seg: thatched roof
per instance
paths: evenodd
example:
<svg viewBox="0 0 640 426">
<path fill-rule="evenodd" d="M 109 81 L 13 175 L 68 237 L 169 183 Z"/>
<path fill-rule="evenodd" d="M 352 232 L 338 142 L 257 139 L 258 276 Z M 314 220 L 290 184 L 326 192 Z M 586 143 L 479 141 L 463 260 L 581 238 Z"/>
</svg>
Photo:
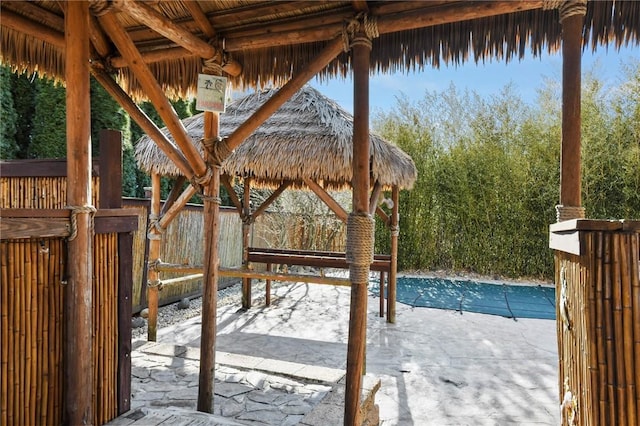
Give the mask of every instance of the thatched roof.
<svg viewBox="0 0 640 426">
<path fill-rule="evenodd" d="M 561 30 L 556 9 L 547 10 L 544 6 L 554 2 L 545 0 L 509 1 L 462 1 L 438 0 L 405 2 L 401 1 L 328 1 L 196 0 L 180 1 L 165 0 L 158 2 L 142 2 L 143 6 L 187 32 L 224 50 L 225 57 L 241 63 L 244 70 L 232 82 L 246 87 L 280 85 L 318 53 L 332 39 L 338 36 L 357 14 L 364 10 L 377 25 L 380 36 L 373 39 L 371 72 L 404 71 L 467 61 L 505 60 L 557 50 L 560 45 Z M 134 96 L 145 97 L 135 79 L 108 36 L 100 19 L 101 14 L 115 14 L 119 24 L 143 54 L 155 56 L 149 68 L 169 95 L 183 95 L 194 90 L 203 60 L 152 29 L 141 24 L 141 20 L 131 10 L 128 0 L 92 0 L 92 12 L 98 17 L 92 21 L 93 65 L 103 67 L 116 75 L 125 91 Z M 17 68 L 60 79 L 64 79 L 64 1 L 11 1 L 3 0 L 0 4 L 0 60 Z M 640 1 L 589 1 L 583 31 L 585 45 L 592 47 L 614 41 L 618 44 L 637 43 L 640 38 Z M 351 67 L 348 54 L 341 54 L 324 70 L 322 76 L 346 75 Z"/>
<path fill-rule="evenodd" d="M 306 178 L 322 183 L 327 188 L 342 189 L 350 186 L 352 176 L 353 130 L 353 117 L 336 103 L 309 86 L 305 86 L 293 96 L 241 144 L 222 165 L 224 172 L 233 177 L 252 177 L 257 185 L 272 187 L 284 180 L 292 180 L 297 187 L 303 186 L 301 181 Z M 411 188 L 416 178 L 416 168 L 411 158 L 399 148 L 372 133 L 370 137 L 372 177 L 386 187 L 397 185 L 402 188 Z M 220 117 L 220 135 L 224 137 L 229 135 L 277 91 L 266 90 L 250 94 L 231 103 Z M 148 173 L 153 171 L 162 175 L 177 176 L 180 172 L 175 165 L 154 142 L 149 136 L 144 136 L 137 142 L 135 155 L 139 166 Z M 200 141 L 203 136 L 204 113 L 182 120 L 189 135 L 202 153 Z M 166 128 L 162 131 L 171 139 L 170 135 Z"/>
</svg>

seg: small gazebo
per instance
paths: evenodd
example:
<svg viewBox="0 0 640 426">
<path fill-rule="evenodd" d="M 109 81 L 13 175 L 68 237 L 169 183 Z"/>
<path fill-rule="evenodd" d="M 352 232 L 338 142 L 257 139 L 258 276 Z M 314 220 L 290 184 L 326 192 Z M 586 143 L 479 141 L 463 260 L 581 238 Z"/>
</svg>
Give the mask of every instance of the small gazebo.
<svg viewBox="0 0 640 426">
<path fill-rule="evenodd" d="M 249 262 L 249 237 L 251 224 L 286 188 L 312 190 L 344 223 L 349 215 L 332 197 L 328 191 L 351 189 L 353 152 L 353 117 L 336 103 L 307 84 L 297 92 L 248 137 L 221 165 L 222 173 L 221 178 L 243 222 L 243 262 L 246 267 Z M 400 189 L 410 189 L 416 180 L 416 168 L 411 158 L 399 148 L 371 132 L 369 139 L 370 143 L 371 185 L 370 204 L 371 214 L 377 213 L 391 231 L 391 246 L 387 308 L 387 320 L 395 323 L 395 296 L 397 261 L 398 217 L 398 194 Z M 158 146 L 150 136 L 146 135 L 137 142 L 135 155 L 140 168 L 150 174 L 176 178 L 173 188 L 182 189 L 184 178 L 180 170 Z M 276 93 L 276 89 L 268 89 L 247 95 L 232 102 L 221 116 L 220 137 L 226 137 L 231 134 L 263 104 Z M 183 124 L 195 147 L 199 152 L 204 153 L 204 112 L 183 120 Z M 273 194 L 253 210 L 249 204 L 250 187 L 275 189 Z M 243 276 L 243 308 L 249 308 L 251 304 L 251 277 L 245 272 Z M 379 205 L 382 191 L 391 191 L 391 214 L 387 214 Z M 165 210 L 177 211 L 181 205 L 175 202 L 176 198 L 170 195 Z M 241 181 L 244 190 L 241 201 L 232 184 L 234 180 Z M 156 323 L 155 318 L 149 318 L 151 336 Z M 163 227 L 173 215 L 165 215 L 165 222 L 154 222 Z M 152 260 L 155 270 L 149 270 L 150 274 L 162 270 Z M 381 298 L 383 297 L 384 276 L 381 272 Z M 162 131 L 171 141 L 171 134 L 165 127 Z M 322 277 L 316 277 L 312 282 L 323 282 Z M 156 306 L 150 307 L 149 312 L 156 314 Z M 194 193 L 199 183 L 192 181 Z M 233 275 L 234 271 L 221 271 L 226 275 Z"/>
</svg>

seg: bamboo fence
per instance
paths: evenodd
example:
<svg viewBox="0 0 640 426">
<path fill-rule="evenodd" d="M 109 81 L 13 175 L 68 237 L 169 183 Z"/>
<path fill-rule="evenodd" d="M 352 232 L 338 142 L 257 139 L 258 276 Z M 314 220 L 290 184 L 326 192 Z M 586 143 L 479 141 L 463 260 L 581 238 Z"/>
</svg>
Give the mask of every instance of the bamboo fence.
<svg viewBox="0 0 640 426">
<path fill-rule="evenodd" d="M 640 252 L 640 233 L 636 231 L 628 232 L 593 231 L 579 233 L 584 255 L 556 252 L 556 277 L 558 300 L 558 326 L 560 367 L 559 384 L 561 402 L 570 391 L 574 400 L 563 411 L 563 425 L 575 424 L 589 426 L 607 425 L 636 426 L 640 420 Z M 563 303 L 567 305 L 566 314 L 562 312 Z"/>
<path fill-rule="evenodd" d="M 64 247 L 61 239 L 42 239 L 37 241 L 31 240 L 0 241 L 1 281 L 2 332 L 1 373 L 2 380 L 1 425 L 51 424 L 60 424 L 62 395 L 61 376 L 62 346 L 62 288 L 60 284 L 64 267 Z"/>
<path fill-rule="evenodd" d="M 0 177 L 0 208 L 43 209 L 59 209 L 64 208 L 67 204 L 67 198 L 66 177 L 53 176 L 55 177 Z M 92 177 L 92 205 L 99 205 L 99 177 Z"/>
</svg>

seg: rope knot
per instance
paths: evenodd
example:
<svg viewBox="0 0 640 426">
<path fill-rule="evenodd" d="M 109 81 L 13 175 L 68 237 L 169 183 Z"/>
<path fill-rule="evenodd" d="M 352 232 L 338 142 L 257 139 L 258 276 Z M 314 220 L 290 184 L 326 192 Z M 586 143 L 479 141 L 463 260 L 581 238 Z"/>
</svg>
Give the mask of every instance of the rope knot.
<svg viewBox="0 0 640 426">
<path fill-rule="evenodd" d="M 97 211 L 95 207 L 91 205 L 83 205 L 81 206 L 67 206 L 64 208 L 71 210 L 70 223 L 70 234 L 67 241 L 73 241 L 77 236 L 77 215 L 83 213 L 90 214 L 90 232 L 93 236 L 93 217 L 96 211 Z"/>
</svg>

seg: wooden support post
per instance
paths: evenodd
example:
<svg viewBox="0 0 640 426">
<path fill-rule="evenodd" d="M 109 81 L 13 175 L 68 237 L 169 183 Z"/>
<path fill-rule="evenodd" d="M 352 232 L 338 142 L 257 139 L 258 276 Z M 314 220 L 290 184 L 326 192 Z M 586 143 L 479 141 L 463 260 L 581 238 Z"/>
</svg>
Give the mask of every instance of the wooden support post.
<svg viewBox="0 0 640 426">
<path fill-rule="evenodd" d="M 352 45 L 353 70 L 354 76 L 354 122 L 353 145 L 353 210 L 356 215 L 369 215 L 370 155 L 369 130 L 369 76 L 371 41 L 362 34 L 357 34 Z M 344 425 L 354 426 L 361 424 L 360 413 L 360 402 L 362 387 L 362 377 L 365 365 L 366 327 L 368 288 L 368 277 L 362 277 L 358 274 L 357 282 L 351 275 L 351 292 L 346 381 L 344 416 Z M 347 235 L 348 244 L 353 240 L 353 236 Z M 350 266 L 350 276 L 354 269 Z"/>
<path fill-rule="evenodd" d="M 252 215 L 250 203 L 250 196 L 251 178 L 248 177 L 244 179 L 243 205 L 242 224 L 242 243 L 243 247 L 242 258 L 242 262 L 243 268 L 249 268 L 248 253 L 250 243 L 250 239 Z M 252 306 L 251 278 L 247 277 L 242 279 L 242 306 L 244 309 L 248 309 Z"/>
<path fill-rule="evenodd" d="M 133 232 L 118 233 L 118 254 L 119 258 L 118 279 L 118 316 L 117 320 L 118 334 L 118 361 L 117 370 L 118 374 L 117 391 L 117 412 L 119 416 L 131 408 L 131 352 L 132 348 L 131 341 L 132 333 L 131 320 L 132 316 L 133 256 Z"/>
<path fill-rule="evenodd" d="M 391 256 L 387 295 L 387 322 L 392 323 L 396 323 L 396 306 L 397 272 L 398 249 L 399 227 L 399 189 L 397 185 L 394 185 L 392 189 L 392 200 L 393 204 L 390 222 L 391 244 Z"/>
<path fill-rule="evenodd" d="M 99 207 L 105 209 L 122 208 L 122 137 L 121 132 L 113 130 L 101 130 L 99 134 L 100 138 L 99 142 L 100 150 L 99 164 L 100 172 L 99 198 L 100 202 Z"/>
<path fill-rule="evenodd" d="M 219 196 L 221 168 L 219 164 L 212 164 L 209 159 L 208 164 L 213 167 L 211 180 L 204 187 L 204 216 L 205 234 L 202 315 L 201 347 L 200 358 L 199 386 L 197 406 L 198 411 L 213 413 L 215 358 L 215 350 L 217 326 L 217 295 L 219 275 L 220 200 Z M 204 136 L 205 140 L 217 139 L 219 132 L 219 113 L 205 112 L 204 119 Z"/>
<path fill-rule="evenodd" d="M 68 243 L 68 258 L 72 260 L 68 265 L 68 282 L 64 289 L 63 386 L 63 423 L 72 425 L 93 424 L 93 407 L 92 320 L 92 285 L 93 267 L 92 244 L 91 167 L 89 42 L 89 3 L 85 1 L 68 2 L 65 17 L 65 78 L 67 82 L 66 103 L 67 163 L 67 203 L 72 212 L 72 224 L 76 224 Z"/>
<path fill-rule="evenodd" d="M 562 83 L 562 131 L 560 185 L 560 206 L 558 206 L 558 220 L 565 220 L 584 217 L 584 212 L 581 208 L 581 72 L 582 34 L 584 19 L 584 14 L 571 14 L 565 17 L 565 9 L 560 7 L 560 18 L 562 26 L 562 50 L 563 60 Z"/>
<path fill-rule="evenodd" d="M 156 262 L 159 258 L 162 239 L 162 235 L 155 226 L 155 222 L 158 218 L 160 210 L 160 175 L 156 173 L 152 173 L 151 178 L 152 187 L 151 202 L 151 206 L 149 214 L 149 227 L 147 237 L 149 241 L 149 247 L 148 264 Z M 148 341 L 156 341 L 157 335 L 157 323 L 159 291 L 159 272 L 154 268 L 148 267 L 147 276 L 148 325 Z"/>
</svg>

